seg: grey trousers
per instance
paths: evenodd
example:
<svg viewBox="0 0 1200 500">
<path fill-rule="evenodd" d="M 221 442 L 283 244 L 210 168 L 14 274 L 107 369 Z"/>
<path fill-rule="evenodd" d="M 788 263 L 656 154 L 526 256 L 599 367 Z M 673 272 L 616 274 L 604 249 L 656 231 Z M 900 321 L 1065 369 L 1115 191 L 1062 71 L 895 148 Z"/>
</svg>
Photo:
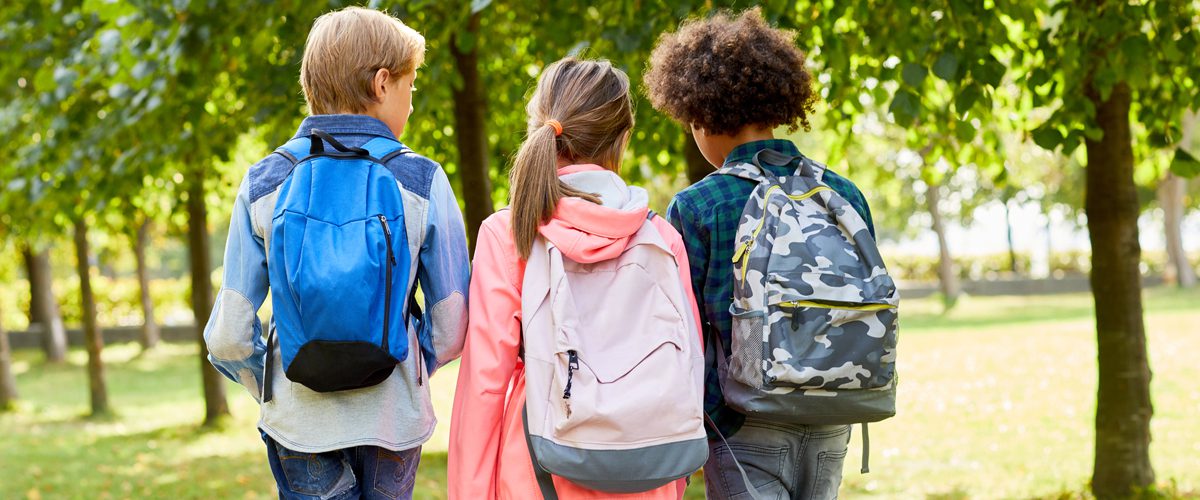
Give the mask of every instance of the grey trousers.
<svg viewBox="0 0 1200 500">
<path fill-rule="evenodd" d="M 850 434 L 850 425 L 815 426 L 777 423 L 748 418 L 743 427 L 727 439 L 729 447 L 719 440 L 710 441 L 710 456 L 704 467 L 707 499 L 738 500 L 750 499 L 742 478 L 733 461 L 733 456 L 737 459 L 764 500 L 825 500 L 837 498 Z"/>
</svg>

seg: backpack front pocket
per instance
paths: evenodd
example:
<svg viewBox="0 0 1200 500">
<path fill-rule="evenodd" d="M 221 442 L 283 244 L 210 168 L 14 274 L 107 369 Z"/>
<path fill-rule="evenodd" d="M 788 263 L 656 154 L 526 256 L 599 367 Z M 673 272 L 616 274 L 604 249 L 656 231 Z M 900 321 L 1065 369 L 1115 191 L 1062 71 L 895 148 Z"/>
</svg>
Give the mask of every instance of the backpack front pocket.
<svg viewBox="0 0 1200 500">
<path fill-rule="evenodd" d="M 283 352 L 287 378 L 320 393 L 366 387 L 382 382 L 407 355 L 407 343 L 392 342 L 395 328 L 403 323 L 392 318 L 401 310 L 393 305 L 399 297 L 391 292 L 398 277 L 393 269 L 397 264 L 391 231 L 386 218 L 382 215 L 340 224 L 334 224 L 286 211 L 283 223 L 278 224 L 282 237 L 275 241 L 304 250 L 286 254 L 282 268 L 286 271 L 288 292 L 295 309 L 293 315 L 279 315 L 281 346 L 290 350 Z M 351 283 L 346 276 L 357 277 Z"/>
<path fill-rule="evenodd" d="M 809 390 L 873 389 L 890 386 L 894 375 L 897 312 L 894 283 L 885 275 L 869 281 L 848 276 L 806 272 L 792 273 L 772 273 L 765 282 L 765 309 L 744 310 L 733 306 L 733 342 L 729 365 L 729 377 L 748 386 L 768 390 L 776 388 L 792 388 Z"/>
<path fill-rule="evenodd" d="M 548 416 L 555 422 L 553 433 L 555 441 L 583 444 L 639 444 L 674 438 L 694 431 L 702 416 L 697 405 L 689 404 L 697 399 L 694 377 L 694 362 L 676 342 L 670 341 L 642 348 L 643 355 L 636 357 L 624 352 L 618 357 L 602 351 L 571 351 L 560 353 L 556 369 L 559 389 L 550 391 Z M 613 363 L 619 359 L 636 361 L 632 366 Z M 679 404 L 663 404 L 676 400 Z"/>
<path fill-rule="evenodd" d="M 765 384 L 776 387 L 790 387 L 809 390 L 871 389 L 889 386 L 894 375 L 896 307 L 888 304 L 856 304 L 810 301 L 791 301 L 768 305 L 769 313 L 775 320 L 763 345 Z"/>
</svg>

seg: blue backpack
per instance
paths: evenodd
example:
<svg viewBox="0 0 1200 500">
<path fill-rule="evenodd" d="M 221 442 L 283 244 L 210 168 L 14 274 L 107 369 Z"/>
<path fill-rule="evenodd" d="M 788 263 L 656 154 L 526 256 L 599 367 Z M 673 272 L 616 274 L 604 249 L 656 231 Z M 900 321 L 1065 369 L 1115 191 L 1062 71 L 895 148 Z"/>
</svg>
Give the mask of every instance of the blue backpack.
<svg viewBox="0 0 1200 500">
<path fill-rule="evenodd" d="M 327 133 L 314 129 L 310 137 L 294 139 L 275 151 L 294 165 L 281 187 L 273 213 L 268 268 L 274 323 L 268 342 L 266 372 L 271 374 L 272 341 L 278 341 L 283 368 L 287 378 L 320 393 L 361 388 L 378 384 L 389 377 L 397 364 L 407 358 L 409 348 L 404 307 L 406 294 L 411 314 L 420 316 L 409 288 L 410 262 L 402 199 L 394 174 L 385 165 L 391 158 L 412 152 L 394 139 L 376 137 L 359 148 L 345 146 Z M 270 379 L 264 382 L 263 401 L 270 401 Z M 327 142 L 335 151 L 325 151 Z"/>
</svg>

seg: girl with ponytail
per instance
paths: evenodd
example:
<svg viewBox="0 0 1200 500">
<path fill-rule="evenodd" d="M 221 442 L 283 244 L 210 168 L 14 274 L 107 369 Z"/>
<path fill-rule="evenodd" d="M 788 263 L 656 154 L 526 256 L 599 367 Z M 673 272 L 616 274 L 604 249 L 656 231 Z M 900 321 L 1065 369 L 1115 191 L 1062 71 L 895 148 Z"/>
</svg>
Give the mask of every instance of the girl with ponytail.
<svg viewBox="0 0 1200 500">
<path fill-rule="evenodd" d="M 510 209 L 500 211 L 485 220 L 478 233 L 469 294 L 469 322 L 452 415 L 448 471 L 450 499 L 524 499 L 541 497 L 521 418 L 525 403 L 525 372 L 522 360 L 522 287 L 526 263 L 539 237 L 554 245 L 566 259 L 586 264 L 617 258 L 648 219 L 672 251 L 680 273 L 679 284 L 695 324 L 699 325 L 684 246 L 678 233 L 663 219 L 649 214 L 646 191 L 625 184 L 619 175 L 620 163 L 634 124 L 628 76 L 608 62 L 567 58 L 549 65 L 543 72 L 526 107 L 528 118 L 527 136 L 515 158 L 510 175 Z M 558 498 L 591 498 L 680 499 L 685 485 L 682 479 L 650 491 L 631 494 L 614 494 L 590 490 L 554 475 L 553 488 Z"/>
</svg>

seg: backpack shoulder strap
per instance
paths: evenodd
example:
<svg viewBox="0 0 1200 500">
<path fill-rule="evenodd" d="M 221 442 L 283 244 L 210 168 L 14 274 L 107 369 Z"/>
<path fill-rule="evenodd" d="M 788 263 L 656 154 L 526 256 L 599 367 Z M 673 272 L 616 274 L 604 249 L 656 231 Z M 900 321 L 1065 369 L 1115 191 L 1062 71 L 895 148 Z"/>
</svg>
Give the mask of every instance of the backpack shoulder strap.
<svg viewBox="0 0 1200 500">
<path fill-rule="evenodd" d="M 804 156 L 801 156 L 801 162 L 796 171 L 796 175 L 807 175 L 815 178 L 819 181 L 823 181 L 823 175 L 827 169 L 827 166 L 822 163 L 816 161 Z"/>
<path fill-rule="evenodd" d="M 763 496 L 752 483 L 747 474 L 744 468 L 738 460 L 729 444 L 717 426 L 712 420 L 708 413 L 704 411 L 704 421 L 720 439 L 722 444 L 733 460 L 735 466 L 742 479 L 747 495 L 754 500 L 763 500 Z"/>
<path fill-rule="evenodd" d="M 310 139 L 306 137 L 299 137 L 293 139 L 276 149 L 273 153 L 281 156 L 290 162 L 294 166 L 309 156 Z"/>
<path fill-rule="evenodd" d="M 627 251 L 632 248 L 639 245 L 650 245 L 659 248 L 674 260 L 675 254 L 667 243 L 665 238 L 654 224 L 654 218 L 658 216 L 653 210 L 648 210 L 647 216 L 640 229 L 633 234 L 626 248 Z"/>
<path fill-rule="evenodd" d="M 529 432 L 527 409 L 522 408 L 522 422 L 526 439 L 526 444 L 528 448 L 539 490 L 543 500 L 559 500 L 554 486 L 552 476 L 538 461 L 535 454 L 532 441 Z"/>
<path fill-rule="evenodd" d="M 744 179 L 757 183 L 770 183 L 774 176 L 768 177 L 769 173 L 764 174 L 763 170 L 749 163 L 741 162 L 735 162 L 733 163 L 727 163 L 710 175 L 727 175 Z"/>
<path fill-rule="evenodd" d="M 411 153 L 413 151 L 394 139 L 378 136 L 371 139 L 361 146 L 373 158 L 377 159 L 381 163 L 385 164 L 392 159 L 403 154 Z"/>
</svg>

